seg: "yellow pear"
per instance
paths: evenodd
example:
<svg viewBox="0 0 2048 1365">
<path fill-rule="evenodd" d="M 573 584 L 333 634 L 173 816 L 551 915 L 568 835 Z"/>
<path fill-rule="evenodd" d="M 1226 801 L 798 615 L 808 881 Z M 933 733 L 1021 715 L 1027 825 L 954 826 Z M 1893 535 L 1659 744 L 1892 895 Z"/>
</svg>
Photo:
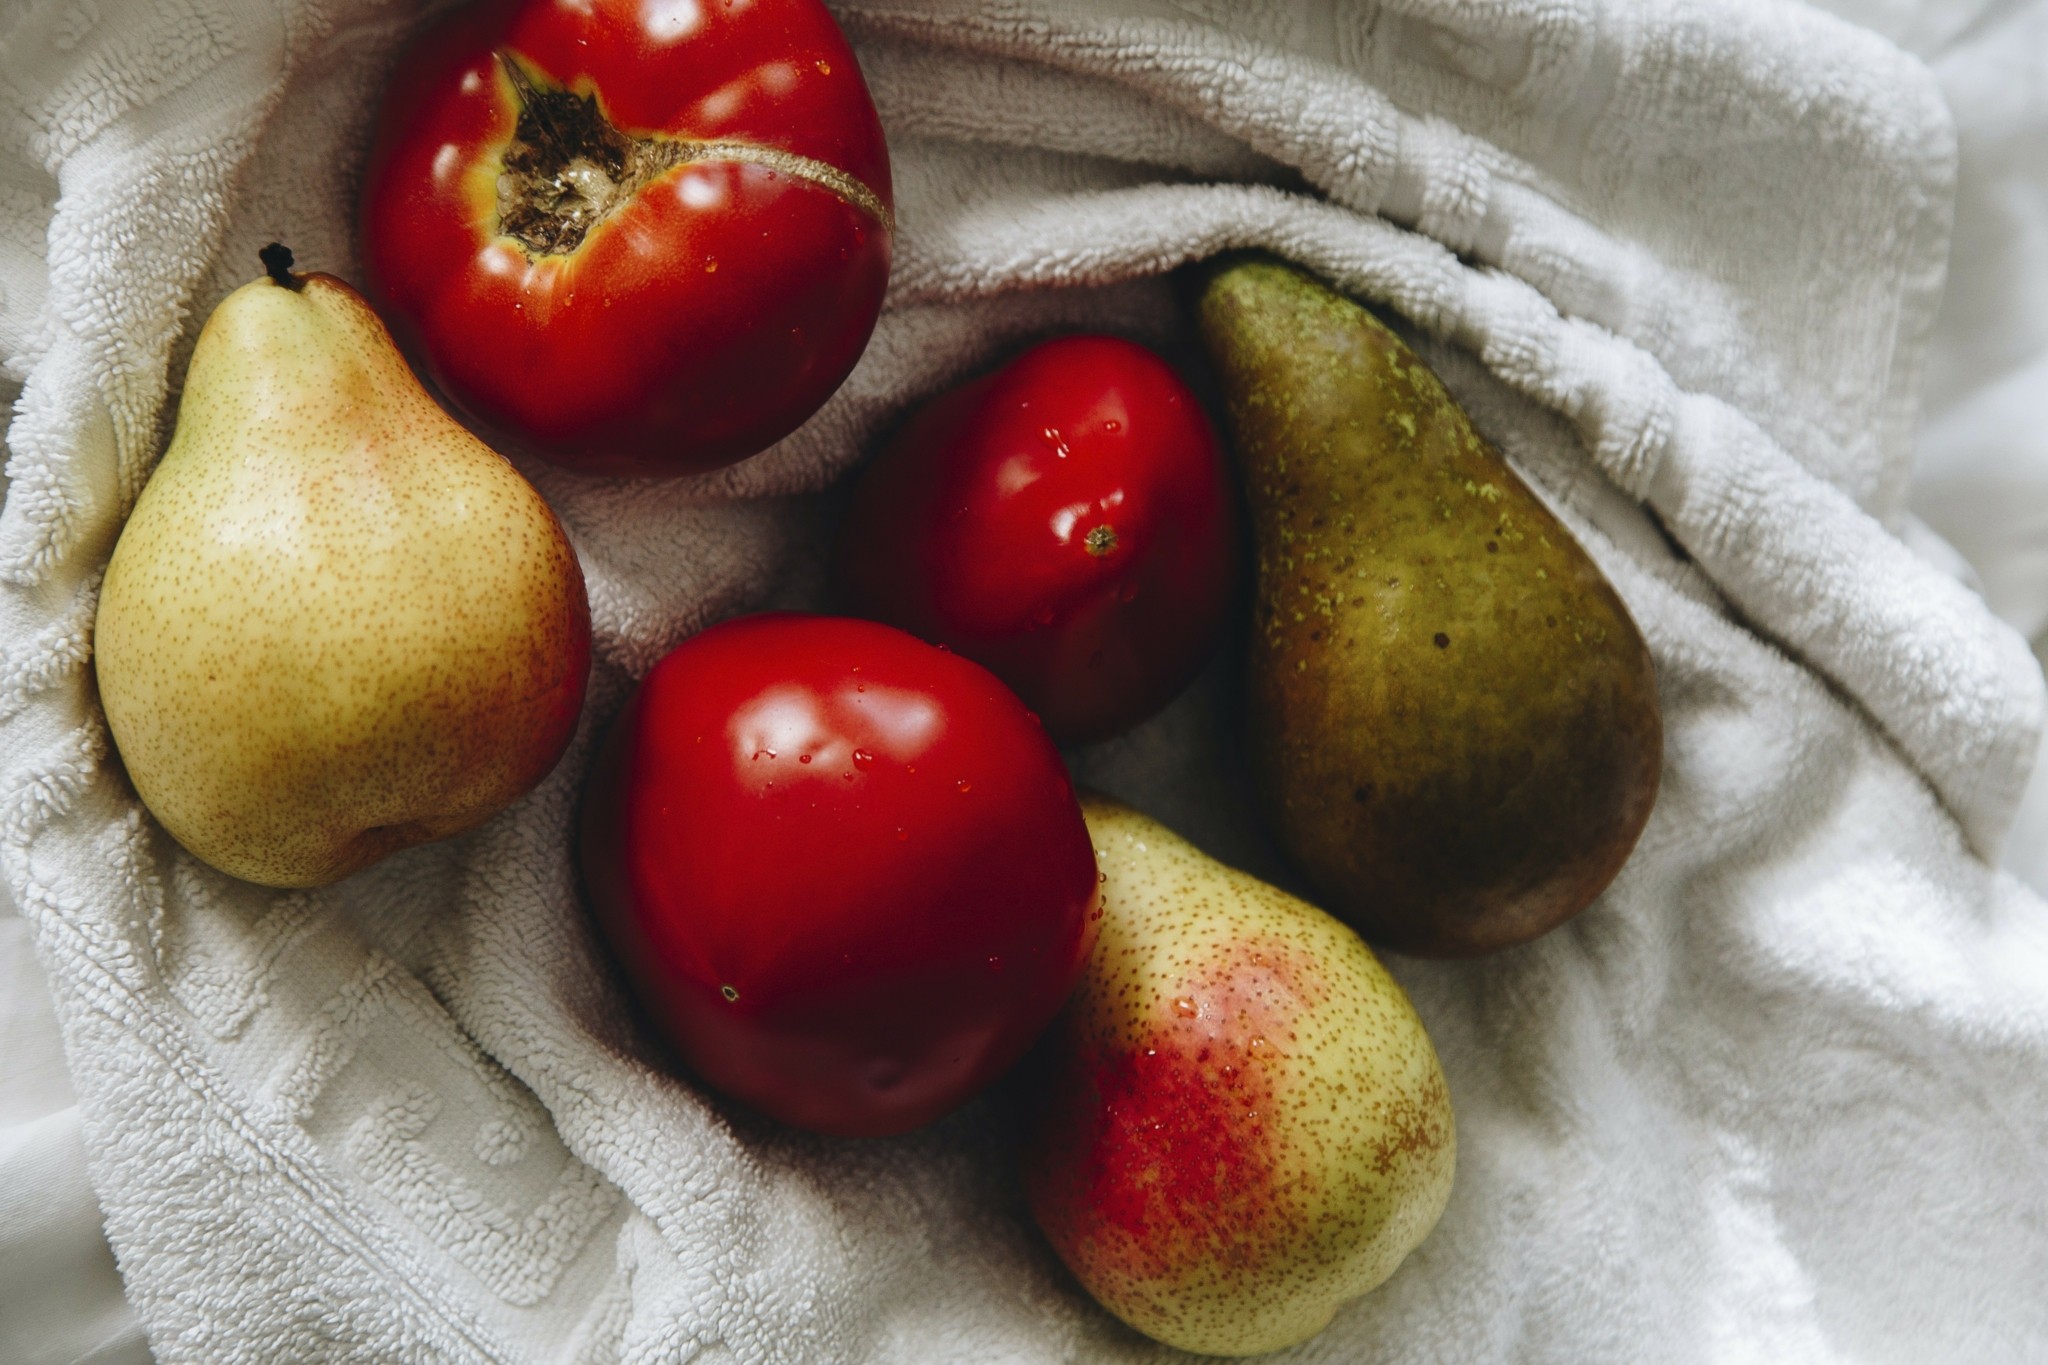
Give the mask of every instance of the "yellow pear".
<svg viewBox="0 0 2048 1365">
<path fill-rule="evenodd" d="M 333 882 L 396 850 L 472 828 L 529 789 L 554 766 L 575 727 L 590 664 L 589 616 L 580 566 L 552 510 L 509 463 L 450 418 L 420 386 L 377 315 L 349 285 L 327 274 L 292 274 L 290 252 L 274 245 L 263 252 L 267 275 L 232 292 L 211 314 L 194 349 L 174 436 L 119 539 L 104 578 L 94 645 L 100 697 L 118 750 L 142 802 L 177 840 L 203 861 L 239 878 L 278 887 Z"/>
<path fill-rule="evenodd" d="M 1251 1355 L 1290 1346 L 1320 1332 L 1340 1305 L 1381 1284 L 1434 1227 L 1449 1198 L 1455 1162 L 1455 1125 L 1434 1047 L 1403 991 L 1354 932 L 1318 909 L 1208 857 L 1148 817 L 1094 795 L 1082 802 L 1104 880 L 1100 936 L 1088 969 L 1041 1053 L 1023 1170 L 1033 1216 L 1065 1263 L 1101 1304 L 1138 1330 L 1178 1348 L 1216 1355 Z"/>
</svg>

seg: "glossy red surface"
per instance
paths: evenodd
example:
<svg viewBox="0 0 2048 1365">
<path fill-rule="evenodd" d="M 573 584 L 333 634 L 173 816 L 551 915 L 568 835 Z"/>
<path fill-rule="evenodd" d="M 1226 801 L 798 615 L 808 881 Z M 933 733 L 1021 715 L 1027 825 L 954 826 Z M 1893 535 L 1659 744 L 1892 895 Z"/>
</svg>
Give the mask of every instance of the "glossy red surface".
<svg viewBox="0 0 2048 1365">
<path fill-rule="evenodd" d="M 691 1070 L 715 1088 L 789 1124 L 840 1135 L 877 1135 L 915 1128 L 960 1104 L 1009 1067 L 1051 1020 L 1075 983 L 1093 942 L 1097 879 L 1091 843 L 1058 752 L 1023 708 L 985 669 L 883 625 L 841 618 L 772 614 L 725 623 L 691 638 L 654 667 L 614 727 L 584 796 L 580 864 L 597 917 L 647 1012 Z"/>
<path fill-rule="evenodd" d="M 857 490 L 841 546 L 842 575 L 853 609 L 974 657 L 1002 677 L 1062 741 L 1094 740 L 1116 732 L 1158 709 L 1187 683 L 1216 647 L 1227 609 L 1237 554 L 1234 494 L 1216 435 L 1201 407 L 1169 365 L 1141 345 L 1106 336 L 1073 336 L 1048 342 L 926 406 L 876 458 Z"/>
<path fill-rule="evenodd" d="M 752 454 L 792 431 L 838 387 L 867 343 L 887 281 L 891 232 L 867 210 L 812 179 L 740 158 L 689 159 L 656 177 L 566 254 L 536 254 L 499 230 L 495 180 L 518 121 L 518 98 L 496 55 L 501 48 L 552 85 L 594 93 L 610 122 L 627 134 L 764 149 L 832 167 L 892 203 L 883 132 L 851 50 L 818 0 L 518 0 L 466 7 L 430 30 L 403 57 L 384 102 L 362 196 L 361 253 L 371 295 L 449 397 L 487 424 L 511 430 L 560 463 L 599 474 L 696 473 Z"/>
</svg>

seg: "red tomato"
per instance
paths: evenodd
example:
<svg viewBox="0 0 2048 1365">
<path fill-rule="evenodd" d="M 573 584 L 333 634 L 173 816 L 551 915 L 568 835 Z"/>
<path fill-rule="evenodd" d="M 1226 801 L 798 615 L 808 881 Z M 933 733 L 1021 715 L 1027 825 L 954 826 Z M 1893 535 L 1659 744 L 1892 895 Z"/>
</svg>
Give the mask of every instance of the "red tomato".
<svg viewBox="0 0 2048 1365">
<path fill-rule="evenodd" d="M 1217 644 L 1232 587 L 1236 538 L 1233 494 L 1217 437 L 1197 401 L 1166 362 L 1139 345 L 1107 336 L 1075 336 L 1043 343 L 997 371 L 928 403 L 878 456 L 857 487 L 841 548 L 842 576 L 855 611 L 902 627 L 981 662 L 1009 684 L 1063 742 L 1098 739 L 1136 722 L 1163 705 L 1191 679 Z"/>
<path fill-rule="evenodd" d="M 875 622 L 772 613 L 727 623 L 695 635 L 655 665 L 615 726 L 587 788 L 581 826 L 581 866 L 598 918 L 646 1009 L 691 1070 L 717 1089 L 787 1123 L 840 1136 L 892 1134 L 928 1122 L 964 1101 L 1014 1062 L 1054 1016 L 1076 981 L 1094 941 L 1098 881 L 1091 843 L 1059 754 L 1019 702 L 981 667 Z"/>
<path fill-rule="evenodd" d="M 427 32 L 403 57 L 384 101 L 362 200 L 362 257 L 371 293 L 450 398 L 488 424 L 514 430 L 560 463 L 591 472 L 640 475 L 697 472 L 752 454 L 792 431 L 837 388 L 862 352 L 879 311 L 890 261 L 891 183 L 882 130 L 850 48 L 818 0 L 509 0 L 466 7 Z"/>
</svg>

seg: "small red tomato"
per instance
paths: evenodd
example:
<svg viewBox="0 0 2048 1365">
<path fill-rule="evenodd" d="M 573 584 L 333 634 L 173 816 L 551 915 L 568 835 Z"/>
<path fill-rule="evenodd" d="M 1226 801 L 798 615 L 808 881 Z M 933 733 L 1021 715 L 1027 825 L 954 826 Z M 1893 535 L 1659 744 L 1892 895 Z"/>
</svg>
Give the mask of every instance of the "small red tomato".
<svg viewBox="0 0 2048 1365">
<path fill-rule="evenodd" d="M 877 457 L 858 485 L 841 546 L 841 577 L 855 611 L 902 627 L 983 663 L 1010 685 L 1062 742 L 1101 739 L 1153 713 L 1192 679 L 1219 640 L 1233 580 L 1236 535 L 1233 493 L 1215 431 L 1195 398 L 1167 363 L 1142 346 L 1110 336 L 1073 336 L 1038 345 L 1001 369 L 929 402 Z"/>
<path fill-rule="evenodd" d="M 891 183 L 882 130 L 851 50 L 819 0 L 660 0 L 491 0 L 460 10 L 425 33 L 403 57 L 383 103 L 362 197 L 362 256 L 371 295 L 448 396 L 487 424 L 515 432 L 560 463 L 594 473 L 648 475 L 699 472 L 755 453 L 793 430 L 835 390 L 861 354 L 879 311 L 890 259 Z"/>
<path fill-rule="evenodd" d="M 871 621 L 772 613 L 718 625 L 686 641 L 653 668 L 614 727 L 588 785 L 581 822 L 581 867 L 598 919 L 645 1008 L 690 1069 L 715 1088 L 789 1124 L 841 1136 L 907 1131 L 956 1107 L 1013 1063 L 1054 1016 L 1077 980 L 1094 940 L 1098 881 L 1091 842 L 1058 752 L 1017 700 L 982 667 Z"/>
</svg>

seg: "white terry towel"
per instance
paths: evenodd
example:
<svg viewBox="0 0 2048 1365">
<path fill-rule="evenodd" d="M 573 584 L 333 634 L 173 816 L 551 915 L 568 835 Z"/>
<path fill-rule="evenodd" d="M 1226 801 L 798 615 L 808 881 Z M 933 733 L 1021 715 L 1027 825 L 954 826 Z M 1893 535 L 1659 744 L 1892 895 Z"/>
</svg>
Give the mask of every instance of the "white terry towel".
<svg viewBox="0 0 2048 1365">
<path fill-rule="evenodd" d="M 1461 1173 L 1443 1225 L 1389 1284 L 1298 1353 L 1318 1361 L 2029 1360 L 2048 1342 L 2048 933 L 2039 899 L 1987 867 L 2035 753 L 2043 686 L 2022 641 L 1894 539 L 1921 355 L 1941 282 L 1954 151 L 1925 70 L 1872 36 L 1790 3 L 1264 0 L 851 0 L 838 6 L 877 94 L 897 162 L 901 239 L 888 314 L 847 389 L 779 449 L 690 483 L 614 485 L 525 464 L 565 518 L 589 574 L 601 659 L 580 741 L 541 790 L 486 828 L 311 895 L 262 893 L 199 868 L 151 828 L 111 766 L 86 667 L 96 575 L 168 428 L 168 399 L 202 317 L 279 237 L 309 266 L 352 274 L 351 193 L 377 85 L 415 16 L 356 0 L 37 0 L 0 19 L 0 349 L 20 391 L 0 540 L 0 871 L 36 932 L 83 1104 L 95 1183 L 131 1296 L 161 1360 L 1043 1361 L 1152 1355 L 1065 1281 L 1019 1212 L 1000 1096 L 911 1138 L 858 1144 L 809 1139 L 723 1109 L 646 1065 L 575 902 L 566 827 L 593 733 L 665 648 L 716 616 L 810 592 L 825 489 L 906 404 L 1024 339 L 1083 324 L 1180 344 L 1165 269 L 1228 245 L 1268 245 L 1403 313 L 1478 422 L 1550 496 L 1623 592 L 1658 657 L 1668 741 L 1664 788 L 1645 839 L 1611 891 L 1566 930 L 1481 964 L 1394 963 L 1441 1049 L 1460 1120 Z M 1215 689 L 1199 689 L 1141 732 L 1075 757 L 1076 768 L 1230 857 L 1257 857 L 1244 812 L 1218 782 Z"/>
</svg>

